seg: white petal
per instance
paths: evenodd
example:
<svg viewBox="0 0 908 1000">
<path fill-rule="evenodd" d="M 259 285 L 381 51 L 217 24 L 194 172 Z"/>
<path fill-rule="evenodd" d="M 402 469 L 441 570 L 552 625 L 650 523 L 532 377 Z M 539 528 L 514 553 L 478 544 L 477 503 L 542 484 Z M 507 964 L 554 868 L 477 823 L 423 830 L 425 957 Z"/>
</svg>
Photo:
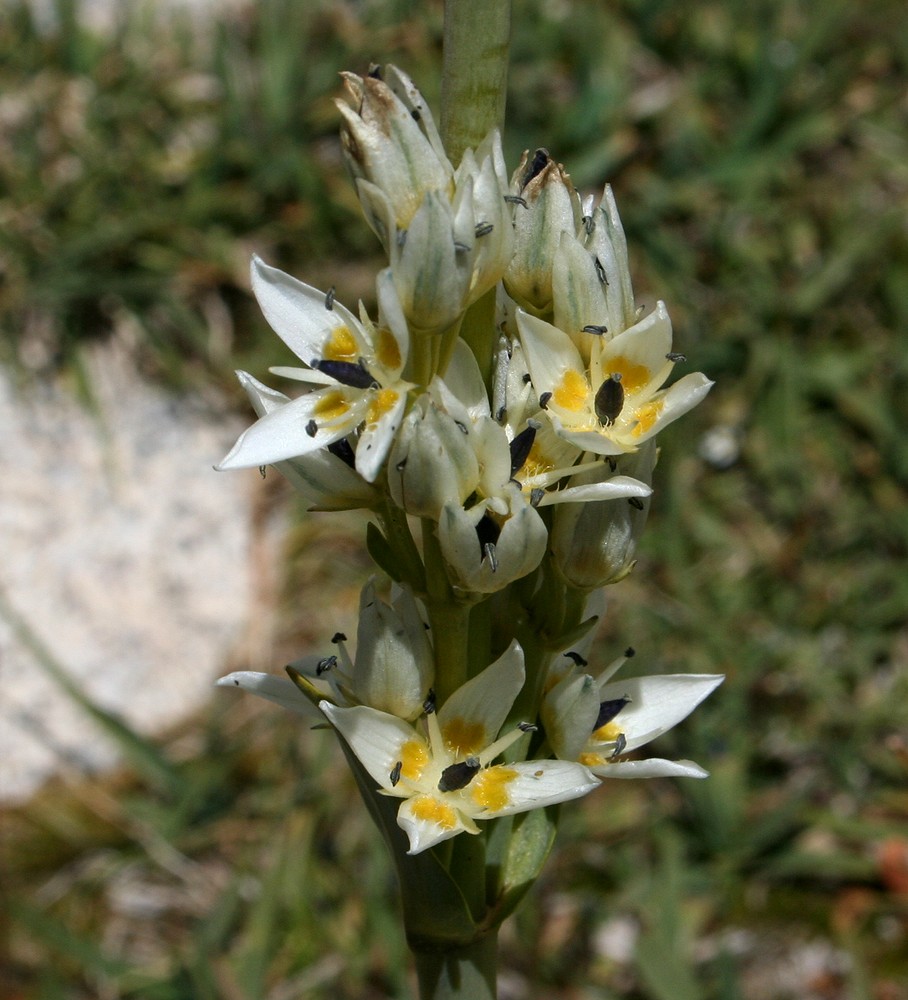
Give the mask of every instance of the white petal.
<svg viewBox="0 0 908 1000">
<path fill-rule="evenodd" d="M 577 349 L 568 335 L 550 324 L 519 309 L 516 315 L 521 340 L 534 386 L 540 395 L 555 390 L 567 369 L 573 369 L 586 381 L 586 368 Z"/>
<path fill-rule="evenodd" d="M 635 778 L 676 777 L 705 778 L 709 776 L 708 772 L 694 762 L 686 760 L 674 761 L 656 758 L 635 761 L 619 761 L 592 766 L 591 771 L 601 778 Z"/>
<path fill-rule="evenodd" d="M 267 264 L 257 256 L 253 256 L 251 267 L 252 289 L 268 323 L 297 356 L 308 364 L 315 358 L 320 358 L 323 344 L 331 331 L 346 327 L 356 336 L 360 329 L 357 318 L 338 302 L 333 302 L 331 309 L 326 308 L 326 294 Z"/>
<path fill-rule="evenodd" d="M 660 409 L 655 421 L 646 431 L 638 435 L 631 431 L 631 436 L 636 443 L 641 443 L 654 436 L 667 425 L 693 408 L 707 395 L 714 383 L 700 372 L 688 374 L 671 386 L 662 396 Z"/>
<path fill-rule="evenodd" d="M 336 707 L 325 700 L 318 705 L 340 733 L 366 769 L 378 784 L 387 791 L 396 794 L 390 776 L 396 765 L 402 758 L 402 749 L 405 744 L 416 742 L 424 746 L 424 741 L 411 725 L 386 713 L 362 706 L 347 708 Z"/>
<path fill-rule="evenodd" d="M 216 468 L 220 470 L 262 466 L 311 453 L 351 433 L 362 419 L 362 393 L 343 387 L 316 390 L 267 413 L 243 433 L 229 453 Z M 331 423 L 323 421 L 317 422 L 316 433 L 312 436 L 306 431 L 316 407 L 327 393 L 336 394 L 345 401 L 346 411 Z"/>
<path fill-rule="evenodd" d="M 544 506 L 554 503 L 599 501 L 623 498 L 650 496 L 653 492 L 651 487 L 632 478 L 623 476 L 616 476 L 602 482 L 575 486 L 547 493 L 537 506 Z"/>
<path fill-rule="evenodd" d="M 319 712 L 289 678 L 251 671 L 237 671 L 216 680 L 216 686 L 233 687 L 255 694 L 298 714 L 317 720 L 320 716 Z"/>
<path fill-rule="evenodd" d="M 625 367 L 632 370 L 638 365 L 649 373 L 646 382 L 631 387 L 634 393 L 639 393 L 641 399 L 649 397 L 662 383 L 667 375 L 667 371 L 654 384 L 655 376 L 666 368 L 666 355 L 672 351 L 672 328 L 670 319 L 664 304 L 660 301 L 656 306 L 655 310 L 629 329 L 619 334 L 606 345 L 601 358 L 601 364 L 604 376 L 622 368 L 621 364 L 616 368 L 611 365 L 611 360 L 619 357 L 626 363 Z"/>
<path fill-rule="evenodd" d="M 462 722 L 465 727 L 476 727 L 475 743 L 469 747 L 462 747 L 456 755 L 461 757 L 479 752 L 494 741 L 523 684 L 525 676 L 523 651 L 515 639 L 502 656 L 476 676 L 457 689 L 439 709 L 439 723 L 444 734 L 448 726 Z"/>
<path fill-rule="evenodd" d="M 355 460 L 356 470 L 368 482 L 374 482 L 388 453 L 403 416 L 409 384 L 401 382 L 396 387 L 375 391 L 384 394 L 396 392 L 396 398 L 391 408 L 381 414 L 377 421 L 365 424 L 356 446 Z"/>
<path fill-rule="evenodd" d="M 446 371 L 443 377 L 443 384 L 466 409 L 471 419 L 475 420 L 482 416 L 490 415 L 487 393 L 476 359 L 466 342 L 458 338 Z"/>
<path fill-rule="evenodd" d="M 483 819 L 509 815 L 580 797 L 598 786 L 599 782 L 588 768 L 578 763 L 559 760 L 536 760 L 495 766 L 481 771 L 467 787 L 474 817 Z"/>
<path fill-rule="evenodd" d="M 412 797 L 401 803 L 397 819 L 398 824 L 405 832 L 409 839 L 409 849 L 407 853 L 413 855 L 464 832 L 474 834 L 479 833 L 479 829 L 473 821 L 442 796 L 424 794 Z"/>
<path fill-rule="evenodd" d="M 630 700 L 612 723 L 625 735 L 627 753 L 651 741 L 674 726 L 689 715 L 724 679 L 723 675 L 677 675 L 655 675 L 612 682 L 599 689 L 602 702 L 629 696 Z"/>
</svg>

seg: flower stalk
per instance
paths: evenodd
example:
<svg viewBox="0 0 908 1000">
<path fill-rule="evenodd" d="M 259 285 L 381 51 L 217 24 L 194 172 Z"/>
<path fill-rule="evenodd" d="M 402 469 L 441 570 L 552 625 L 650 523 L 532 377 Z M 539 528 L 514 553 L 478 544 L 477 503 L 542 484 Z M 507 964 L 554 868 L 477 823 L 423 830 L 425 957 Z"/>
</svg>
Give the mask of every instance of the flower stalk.
<svg viewBox="0 0 908 1000">
<path fill-rule="evenodd" d="M 339 629 L 330 648 L 293 662 L 284 677 L 239 670 L 218 683 L 257 694 L 334 731 L 397 870 L 405 929 L 415 962 L 421 1000 L 495 1000 L 498 929 L 537 878 L 554 841 L 560 804 L 591 793 L 608 778 L 706 777 L 698 763 L 636 756 L 638 750 L 685 718 L 722 680 L 718 675 L 659 675 L 614 679 L 633 650 L 602 668 L 593 640 L 605 603 L 601 591 L 630 573 L 651 500 L 659 431 L 702 400 L 712 383 L 698 372 L 668 383 L 678 362 L 666 305 L 640 316 L 634 302 L 626 244 L 614 196 L 608 187 L 598 207 L 575 191 L 566 170 L 543 148 L 528 153 L 509 180 L 501 147 L 510 24 L 510 1 L 446 0 L 441 131 L 415 84 L 397 67 L 375 68 L 366 78 L 346 73 L 340 107 L 344 154 L 366 219 L 384 248 L 388 264 L 376 277 L 377 312 L 353 309 L 255 257 L 251 285 L 268 321 L 302 365 L 271 370 L 304 387 L 294 398 L 238 373 L 259 418 L 240 438 L 220 468 L 275 466 L 317 511 L 363 509 L 374 515 L 364 540 L 379 574 L 364 586 L 354 642 Z"/>
</svg>

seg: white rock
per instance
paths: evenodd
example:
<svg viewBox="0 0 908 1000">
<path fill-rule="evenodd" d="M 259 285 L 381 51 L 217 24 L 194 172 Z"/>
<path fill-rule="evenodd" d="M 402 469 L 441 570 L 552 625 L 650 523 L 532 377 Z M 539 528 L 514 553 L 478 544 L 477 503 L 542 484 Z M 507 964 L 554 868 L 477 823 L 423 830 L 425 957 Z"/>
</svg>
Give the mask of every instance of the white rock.
<svg viewBox="0 0 908 1000">
<path fill-rule="evenodd" d="M 116 762 L 116 749 L 43 669 L 29 641 L 36 640 L 93 700 L 147 734 L 176 722 L 211 697 L 212 683 L 241 632 L 250 608 L 249 549 L 249 488 L 253 476 L 216 473 L 213 468 L 241 428 L 210 413 L 198 404 L 144 384 L 123 353 L 108 347 L 91 354 L 87 373 L 98 405 L 90 411 L 60 385 L 43 385 L 18 393 L 6 373 L 0 374 L 0 801 L 22 799 L 51 774 L 67 766 L 90 772 Z"/>
</svg>

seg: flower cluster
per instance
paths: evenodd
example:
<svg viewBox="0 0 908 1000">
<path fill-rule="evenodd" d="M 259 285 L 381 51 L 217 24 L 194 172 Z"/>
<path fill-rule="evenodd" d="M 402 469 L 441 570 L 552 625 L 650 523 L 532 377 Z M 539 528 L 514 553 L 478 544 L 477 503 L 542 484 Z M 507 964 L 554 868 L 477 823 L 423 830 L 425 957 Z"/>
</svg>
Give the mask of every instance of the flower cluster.
<svg viewBox="0 0 908 1000">
<path fill-rule="evenodd" d="M 265 386 L 246 372 L 237 373 L 259 417 L 218 466 L 223 469 L 275 465 L 317 510 L 367 509 L 376 517 L 368 538 L 370 553 L 395 586 L 388 604 L 371 581 L 363 591 L 355 656 L 338 633 L 335 653 L 293 663 L 288 679 L 241 671 L 222 680 L 331 723 L 382 794 L 401 800 L 397 819 L 414 854 L 463 832 L 479 833 L 476 823 L 584 795 L 607 777 L 705 776 L 692 762 L 624 759 L 686 716 L 722 679 L 711 675 L 652 676 L 614 683 L 611 669 L 596 676 L 578 645 L 590 641 L 597 616 L 585 614 L 598 589 L 630 573 L 648 509 L 658 432 L 702 400 L 712 384 L 699 372 L 667 384 L 682 356 L 673 351 L 671 322 L 663 302 L 642 316 L 634 300 L 624 233 L 610 188 L 597 206 L 577 194 L 563 168 L 542 149 L 529 153 L 509 180 L 497 131 L 452 166 L 422 96 L 402 72 L 391 66 L 362 78 L 344 74 L 342 146 L 365 217 L 385 249 L 388 264 L 376 277 L 377 314 L 347 309 L 329 292 L 314 288 L 253 257 L 251 287 L 270 325 L 302 364 L 271 370 L 304 386 L 294 399 Z M 460 336 L 466 312 L 487 294 L 495 297 L 497 314 L 486 330 Z M 469 637 L 470 621 L 487 624 Z"/>
</svg>

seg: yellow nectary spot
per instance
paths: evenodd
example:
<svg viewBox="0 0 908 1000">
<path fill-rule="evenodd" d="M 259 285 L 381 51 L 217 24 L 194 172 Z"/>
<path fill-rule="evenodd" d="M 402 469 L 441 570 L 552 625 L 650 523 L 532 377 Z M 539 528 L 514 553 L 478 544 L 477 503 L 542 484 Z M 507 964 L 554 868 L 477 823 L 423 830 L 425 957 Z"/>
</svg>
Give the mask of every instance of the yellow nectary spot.
<svg viewBox="0 0 908 1000">
<path fill-rule="evenodd" d="M 337 419 L 347 414 L 350 408 L 348 400 L 343 392 L 334 390 L 324 393 L 314 407 L 312 413 L 314 417 L 329 421 Z"/>
<path fill-rule="evenodd" d="M 401 767 L 401 776 L 411 781 L 418 781 L 423 771 L 429 760 L 429 754 L 424 744 L 414 740 L 410 740 L 403 744 L 400 751 Z"/>
<path fill-rule="evenodd" d="M 592 738 L 599 742 L 613 742 L 618 738 L 622 731 L 620 727 L 612 720 L 599 728 L 592 733 Z"/>
<path fill-rule="evenodd" d="M 638 436 L 649 431 L 656 422 L 663 408 L 663 400 L 660 399 L 649 403 L 636 410 L 634 414 L 637 422 L 632 431 L 633 436 Z"/>
<path fill-rule="evenodd" d="M 472 722 L 459 717 L 455 717 L 445 724 L 442 731 L 446 747 L 455 757 L 460 758 L 477 753 L 485 747 L 488 742 L 484 726 L 478 722 Z"/>
<path fill-rule="evenodd" d="M 411 799 L 411 808 L 414 818 L 435 824 L 447 830 L 453 829 L 457 823 L 456 810 L 446 803 L 430 795 L 421 795 Z"/>
<path fill-rule="evenodd" d="M 323 356 L 324 360 L 341 361 L 356 363 L 359 359 L 359 354 L 355 337 L 350 329 L 346 326 L 340 326 L 333 330 L 323 348 Z"/>
<path fill-rule="evenodd" d="M 506 807 L 511 802 L 507 787 L 519 776 L 517 770 L 499 765 L 480 771 L 469 787 L 473 799 L 476 804 L 484 809 L 497 811 Z"/>
<path fill-rule="evenodd" d="M 382 389 L 372 393 L 369 403 L 366 419 L 367 424 L 371 426 L 378 422 L 379 419 L 387 413 L 392 410 L 399 398 L 399 393 L 392 389 Z"/>
<path fill-rule="evenodd" d="M 605 758 L 600 754 L 592 752 L 584 752 L 579 755 L 578 762 L 588 767 L 598 766 L 606 763 Z"/>
<path fill-rule="evenodd" d="M 562 408 L 574 412 L 580 411 L 586 406 L 589 395 L 589 387 L 586 380 L 580 373 L 573 369 L 566 369 L 559 383 L 553 392 L 553 402 Z"/>
<path fill-rule="evenodd" d="M 389 371 L 396 371 L 401 367 L 402 361 L 399 347 L 397 341 L 389 329 L 382 327 L 377 330 L 375 342 L 376 357 L 380 365 Z"/>
<path fill-rule="evenodd" d="M 519 475 L 522 480 L 527 480 L 537 476 L 546 474 L 554 468 L 553 462 L 548 459 L 535 440 L 527 458 L 523 466 L 519 471 Z"/>
<path fill-rule="evenodd" d="M 644 365 L 633 362 L 621 354 L 607 360 L 603 359 L 603 371 L 609 375 L 616 373 L 621 373 L 621 385 L 626 393 L 634 393 L 648 384 L 652 377 L 650 370 Z"/>
</svg>

